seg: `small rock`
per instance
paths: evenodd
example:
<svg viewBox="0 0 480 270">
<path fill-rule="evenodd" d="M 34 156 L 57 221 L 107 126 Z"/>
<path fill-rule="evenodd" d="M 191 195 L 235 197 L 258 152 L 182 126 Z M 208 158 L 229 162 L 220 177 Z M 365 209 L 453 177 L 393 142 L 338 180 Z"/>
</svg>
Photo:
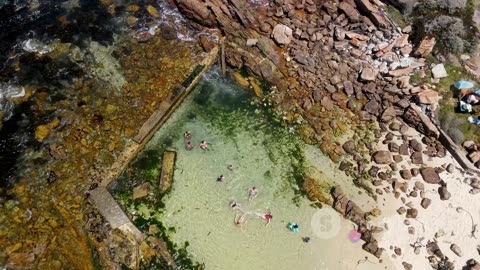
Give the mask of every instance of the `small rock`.
<svg viewBox="0 0 480 270">
<path fill-rule="evenodd" d="M 463 254 L 459 246 L 455 244 L 452 244 L 450 247 L 450 248 L 452 251 L 453 252 L 458 256 L 461 257 L 463 256 Z"/>
<path fill-rule="evenodd" d="M 450 192 L 448 192 L 447 188 L 442 186 L 443 187 L 440 187 L 438 191 L 439 191 L 440 199 L 443 200 L 448 200 L 451 196 Z"/>
<path fill-rule="evenodd" d="M 422 152 L 417 152 L 419 151 L 412 153 L 411 158 L 412 164 L 423 164 L 423 157 Z"/>
<path fill-rule="evenodd" d="M 401 248 L 397 247 L 394 249 L 394 251 L 397 256 L 401 256 L 402 253 Z"/>
<path fill-rule="evenodd" d="M 400 174 L 402 178 L 406 180 L 410 180 L 412 177 L 410 170 L 406 169 L 402 169 L 404 170 L 400 170 Z"/>
<path fill-rule="evenodd" d="M 414 208 L 409 209 L 407 210 L 407 214 L 406 217 L 409 218 L 416 218 L 418 214 L 418 210 Z"/>
<path fill-rule="evenodd" d="M 441 180 L 437 172 L 431 167 L 420 168 L 420 174 L 421 174 L 424 181 L 431 184 L 438 184 L 440 181 Z"/>
<path fill-rule="evenodd" d="M 437 64 L 437 65 L 433 67 L 431 71 L 432 71 L 433 78 L 437 79 L 447 77 L 448 75 L 446 70 L 443 64 Z"/>
<path fill-rule="evenodd" d="M 247 39 L 246 45 L 250 47 L 254 46 L 258 43 L 258 39 Z"/>
<path fill-rule="evenodd" d="M 281 24 L 277 24 L 274 28 L 272 32 L 272 36 L 276 43 L 280 45 L 285 45 L 290 43 L 293 35 L 293 33 L 292 29 L 285 25 Z"/>
<path fill-rule="evenodd" d="M 405 270 L 412 270 L 413 267 L 412 264 L 410 264 L 406 262 L 402 262 L 402 264 Z"/>
<path fill-rule="evenodd" d="M 425 198 L 423 198 L 421 202 L 421 206 L 425 209 L 427 209 L 431 203 L 431 199 Z"/>
<path fill-rule="evenodd" d="M 360 78 L 361 79 L 364 81 L 375 81 L 377 74 L 378 74 L 378 70 L 370 67 L 367 67 L 363 69 L 361 73 Z"/>
<path fill-rule="evenodd" d="M 424 184 L 422 182 L 416 181 L 415 183 L 415 187 L 420 190 L 422 191 L 426 188 L 424 188 Z"/>
<path fill-rule="evenodd" d="M 342 147 L 345 152 L 349 154 L 353 154 L 356 153 L 356 149 L 355 142 L 351 140 L 350 140 L 346 142 L 345 142 Z"/>
<path fill-rule="evenodd" d="M 388 151 L 381 150 L 374 153 L 373 156 L 374 161 L 378 164 L 390 164 L 392 161 L 391 153 Z"/>
<path fill-rule="evenodd" d="M 397 213 L 401 215 L 405 213 L 406 211 L 405 207 L 401 206 L 403 207 L 401 207 L 397 209 Z"/>
<path fill-rule="evenodd" d="M 446 167 L 447 172 L 452 173 L 454 173 L 455 168 L 453 164 L 451 162 L 447 167 L 447 169 Z"/>
</svg>

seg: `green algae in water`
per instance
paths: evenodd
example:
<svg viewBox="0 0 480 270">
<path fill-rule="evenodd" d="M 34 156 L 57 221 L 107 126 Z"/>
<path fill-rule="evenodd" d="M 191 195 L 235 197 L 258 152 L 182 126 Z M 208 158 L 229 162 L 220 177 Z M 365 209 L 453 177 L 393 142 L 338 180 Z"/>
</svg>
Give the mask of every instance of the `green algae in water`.
<svg viewBox="0 0 480 270">
<path fill-rule="evenodd" d="M 305 172 L 305 146 L 299 137 L 283 126 L 268 102 L 259 101 L 246 90 L 235 85 L 210 71 L 192 93 L 148 143 L 137 159 L 145 155 L 144 168 L 152 170 L 156 167 L 160 173 L 161 159 L 166 149 L 178 151 L 173 185 L 170 193 L 163 197 L 153 193 L 139 203 L 130 201 L 127 212 L 134 213 L 136 225 L 145 232 L 150 224 L 161 224 L 162 237 L 168 244 L 170 250 L 177 260 L 185 259 L 205 263 L 207 268 L 225 269 L 227 264 L 229 268 L 242 269 L 265 269 L 264 263 L 276 264 L 275 256 L 290 256 L 303 246 L 301 239 L 297 239 L 285 229 L 288 221 L 295 220 L 301 225 L 302 233 L 310 234 L 309 219 L 315 210 L 310 204 L 299 187 L 303 184 Z M 312 258 L 304 254 L 293 255 L 298 259 L 291 260 L 284 265 L 276 265 L 278 269 L 291 268 L 290 262 L 301 268 L 324 267 L 314 262 L 332 253 L 324 247 L 330 245 L 339 245 L 337 240 L 320 245 L 314 244 L 316 250 Z M 248 225 L 244 232 L 232 225 L 235 212 L 227 206 L 232 199 L 237 201 L 248 214 Z M 138 184 L 147 181 L 146 172 L 138 169 L 138 164 L 132 163 L 128 169 L 128 181 Z M 267 229 L 253 213 L 271 211 L 274 216 L 274 221 Z M 196 146 L 192 151 L 185 150 L 183 135 L 186 129 L 193 133 L 192 143 Z M 260 190 L 259 195 L 252 203 L 247 202 L 247 190 L 254 185 Z M 237 261 L 231 255 L 219 256 L 226 250 L 236 250 L 247 261 Z M 161 269 L 162 259 L 158 258 L 142 269 Z M 202 151 L 198 146 L 201 140 L 207 140 L 210 144 L 210 151 Z M 225 177 L 225 183 L 218 183 L 215 179 L 222 173 Z M 228 164 L 234 166 L 233 172 L 227 169 Z M 155 201 L 165 204 L 157 208 Z M 255 239 L 260 235 L 266 241 Z M 288 247 L 278 249 L 287 243 Z M 265 258 L 258 255 L 265 252 Z M 150 178 L 158 184 L 158 179 Z M 351 244 L 343 248 L 349 249 Z"/>
</svg>

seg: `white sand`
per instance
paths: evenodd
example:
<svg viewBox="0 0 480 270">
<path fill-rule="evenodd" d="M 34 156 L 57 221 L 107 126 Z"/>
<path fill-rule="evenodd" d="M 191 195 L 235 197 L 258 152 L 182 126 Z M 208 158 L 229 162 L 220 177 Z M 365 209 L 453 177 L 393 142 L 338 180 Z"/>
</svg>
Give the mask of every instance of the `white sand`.
<svg viewBox="0 0 480 270">
<path fill-rule="evenodd" d="M 470 213 L 475 223 L 480 222 L 480 194 L 475 195 L 469 194 L 470 186 L 462 181 L 468 176 L 459 170 L 460 166 L 455 161 L 447 151 L 447 156 L 443 158 L 430 158 L 424 154 L 423 159 L 425 166 L 438 167 L 442 165 L 452 163 L 457 168 L 453 174 L 444 171 L 440 175 L 441 179 L 447 183 L 447 189 L 452 195 L 450 199 L 445 201 L 440 200 L 438 192 L 439 185 L 424 182 L 420 174 L 410 180 L 403 180 L 397 171 L 393 177 L 407 182 L 409 186 L 408 193 L 412 191 L 416 181 L 422 182 L 425 186 L 425 196 L 433 201 L 427 209 L 423 209 L 420 204 L 422 199 L 419 191 L 417 197 L 410 197 L 406 194 L 402 194 L 397 200 L 392 192 L 379 196 L 378 206 L 382 211 L 382 217 L 374 219 L 371 223 L 383 228 L 388 227 L 383 233 L 377 235 L 379 246 L 386 249 L 382 258 L 388 260 L 390 257 L 397 269 L 404 269 L 402 262 L 407 262 L 413 265 L 413 269 L 431 269 L 426 248 L 422 246 L 420 254 L 416 255 L 411 245 L 423 237 L 421 244 L 426 245 L 428 241 L 433 241 L 436 233 L 443 230 L 445 234 L 437 239 L 438 244 L 441 250 L 455 265 L 455 269 L 461 269 L 466 265 L 466 261 L 472 258 L 480 262 L 480 258 L 477 248 L 480 241 L 471 237 L 472 223 L 470 215 L 466 211 Z M 410 225 L 405 225 L 406 213 L 401 215 L 395 211 L 402 206 L 409 209 L 401 200 L 401 196 L 407 199 L 405 203 L 412 202 L 414 207 L 419 211 L 416 219 L 409 219 Z M 403 156 L 403 161 L 398 165 L 399 171 L 403 168 L 412 168 L 420 166 L 410 164 L 410 156 Z M 459 257 L 450 250 L 451 243 L 457 244 L 463 252 L 463 256 Z M 415 130 L 410 129 L 408 134 L 420 142 L 422 137 Z M 396 256 L 391 246 L 401 248 L 402 256 Z M 377 148 L 387 150 L 387 146 L 380 142 Z M 408 233 L 408 227 L 414 227 L 415 231 L 413 235 Z M 386 181 L 382 187 L 388 186 L 391 191 L 394 189 Z M 456 207 L 461 207 L 466 210 L 457 212 Z M 401 138 L 396 138 L 398 145 L 402 143 Z M 376 165 L 381 168 L 387 168 L 387 165 Z M 477 236 L 480 240 L 480 233 L 477 229 Z M 423 145 L 423 151 L 427 147 Z"/>
</svg>

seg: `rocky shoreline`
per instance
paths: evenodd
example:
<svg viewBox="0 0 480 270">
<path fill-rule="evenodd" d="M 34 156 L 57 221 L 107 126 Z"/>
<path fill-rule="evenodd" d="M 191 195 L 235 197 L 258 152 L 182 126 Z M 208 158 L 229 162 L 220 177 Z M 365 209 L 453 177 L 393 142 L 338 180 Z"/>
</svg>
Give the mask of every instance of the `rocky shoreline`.
<svg viewBox="0 0 480 270">
<path fill-rule="evenodd" d="M 403 248 L 393 247 L 394 258 L 403 258 L 398 266 L 408 269 L 427 269 L 418 255 L 422 247 L 430 266 L 436 269 L 479 268 L 477 252 L 469 252 L 470 259 L 452 260 L 452 255 L 444 255 L 450 251 L 460 258 L 462 249 L 472 249 L 472 243 L 463 238 L 471 236 L 456 237 L 462 247 L 452 242 L 448 252 L 435 236 L 415 233 L 415 226 L 407 226 L 424 215 L 425 225 L 435 221 L 437 214 L 429 210 L 431 205 L 442 204 L 453 196 L 468 197 L 478 193 L 478 160 L 470 158 L 475 164 L 465 159 L 465 155 L 431 119 L 440 97 L 431 85 L 411 85 L 410 76 L 415 70 L 427 68 L 424 56 L 429 54 L 435 44 L 435 38 L 427 35 L 419 44 L 413 45 L 409 42 L 410 26 L 399 30 L 383 11 L 381 2 L 364 0 L 324 2 L 318 6 L 315 1 L 238 1 L 234 3 L 218 0 L 200 4 L 189 0 L 176 0 L 177 7 L 200 29 L 219 29 L 225 37 L 226 62 L 236 68 L 246 68 L 249 72 L 274 84 L 279 89 L 272 97 L 275 107 L 288 123 L 299 123 L 300 134 L 307 143 L 315 144 L 361 186 L 378 201 L 398 202 L 402 205 L 396 211 L 399 215 L 407 214 L 404 223 L 408 228 L 404 235 L 416 235 L 418 240 Z M 383 259 L 388 248 L 382 238 L 388 238 L 388 225 L 370 227 L 369 221 L 394 215 L 394 210 L 378 206 L 384 210 L 364 212 L 337 187 L 332 194 L 333 207 L 360 227 L 365 250 Z M 443 65 L 437 65 L 432 70 L 434 79 L 445 76 Z M 446 214 L 437 221 L 441 224 L 454 216 Z M 452 184 L 454 178 L 467 178 L 460 183 Z M 436 198 L 426 194 L 433 190 Z M 475 237 L 476 225 L 470 233 Z M 353 131 L 354 135 L 346 135 L 347 130 Z M 472 222 L 479 214 L 473 213 Z M 415 252 L 405 252 L 410 248 Z"/>
</svg>

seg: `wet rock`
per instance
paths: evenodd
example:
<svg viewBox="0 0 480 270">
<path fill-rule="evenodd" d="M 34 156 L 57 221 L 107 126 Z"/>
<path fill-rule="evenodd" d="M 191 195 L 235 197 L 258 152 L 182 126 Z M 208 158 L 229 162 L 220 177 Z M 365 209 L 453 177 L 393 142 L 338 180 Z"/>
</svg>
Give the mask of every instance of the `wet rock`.
<svg viewBox="0 0 480 270">
<path fill-rule="evenodd" d="M 16 253 L 16 252 L 8 255 L 8 259 L 6 265 L 8 269 L 27 269 L 31 266 L 35 259 L 35 255 L 32 253 Z"/>
<path fill-rule="evenodd" d="M 141 31 L 136 33 L 134 38 L 139 42 L 144 43 L 142 42 L 146 42 L 153 38 L 153 35 L 151 34 L 147 31 Z"/>
<path fill-rule="evenodd" d="M 148 13 L 153 17 L 158 18 L 160 17 L 159 13 L 157 9 L 151 5 L 148 5 L 147 8 Z"/>
<path fill-rule="evenodd" d="M 63 145 L 55 144 L 51 144 L 50 147 L 49 152 L 52 157 L 57 160 L 63 160 L 67 158 L 67 154 L 66 153 Z"/>
<path fill-rule="evenodd" d="M 286 45 L 290 43 L 293 35 L 292 29 L 285 25 L 281 24 L 277 24 L 274 28 L 272 34 L 272 36 L 276 43 L 280 45 Z"/>
<path fill-rule="evenodd" d="M 423 198 L 421 202 L 421 206 L 425 209 L 427 209 L 431 203 L 431 199 L 425 198 Z"/>
<path fill-rule="evenodd" d="M 438 191 L 440 196 L 440 199 L 443 200 L 447 200 L 451 197 L 451 193 L 448 191 L 446 186 L 441 186 L 443 187 L 440 187 Z"/>
<path fill-rule="evenodd" d="M 416 218 L 418 214 L 418 210 L 414 208 L 409 209 L 407 210 L 407 214 L 406 216 L 407 218 L 411 218 L 415 219 Z"/>
<path fill-rule="evenodd" d="M 436 184 L 440 183 L 441 180 L 438 174 L 435 170 L 434 168 L 430 167 L 420 168 L 420 174 L 421 174 L 424 181 L 431 184 Z"/>
<path fill-rule="evenodd" d="M 49 136 L 50 130 L 47 125 L 40 125 L 36 127 L 35 132 L 35 138 L 38 140 L 36 141 L 42 142 Z"/>
<path fill-rule="evenodd" d="M 391 153 L 387 151 L 381 150 L 379 150 L 373 154 L 373 160 L 378 164 L 390 164 L 392 161 Z"/>
<path fill-rule="evenodd" d="M 199 42 L 201 46 L 205 52 L 210 52 L 216 45 L 214 41 L 207 35 L 200 35 L 199 40 Z"/>
<path fill-rule="evenodd" d="M 143 183 L 133 188 L 133 200 L 147 196 L 149 192 L 150 192 L 152 188 L 150 183 L 146 182 L 147 183 Z"/>
<path fill-rule="evenodd" d="M 455 253 L 457 256 L 462 257 L 463 255 L 463 254 L 460 247 L 454 243 L 452 244 L 451 244 L 450 248 L 454 254 Z"/>
</svg>

